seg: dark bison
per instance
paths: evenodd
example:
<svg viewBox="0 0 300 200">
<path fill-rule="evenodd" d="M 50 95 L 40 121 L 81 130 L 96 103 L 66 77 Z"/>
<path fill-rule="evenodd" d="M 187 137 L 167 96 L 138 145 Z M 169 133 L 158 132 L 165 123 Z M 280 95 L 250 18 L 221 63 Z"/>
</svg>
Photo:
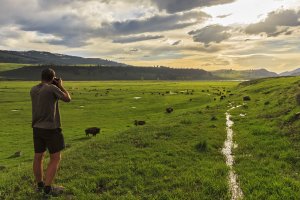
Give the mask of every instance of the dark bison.
<svg viewBox="0 0 300 200">
<path fill-rule="evenodd" d="M 136 126 L 141 125 L 145 125 L 147 123 L 144 121 L 135 120 L 134 123 Z"/>
<path fill-rule="evenodd" d="M 92 128 L 88 128 L 85 130 L 86 136 L 89 136 L 90 133 L 92 135 L 95 136 L 99 133 L 100 133 L 100 128 L 94 127 L 90 127 Z"/>
<path fill-rule="evenodd" d="M 226 97 L 227 96 L 223 95 L 220 97 L 220 100 L 224 100 Z"/>
<path fill-rule="evenodd" d="M 169 113 L 171 113 L 175 110 L 171 107 L 167 107 L 169 108 L 166 108 L 166 112 Z"/>
<path fill-rule="evenodd" d="M 243 99 L 245 101 L 250 101 L 251 100 L 250 96 L 244 96 Z"/>
</svg>

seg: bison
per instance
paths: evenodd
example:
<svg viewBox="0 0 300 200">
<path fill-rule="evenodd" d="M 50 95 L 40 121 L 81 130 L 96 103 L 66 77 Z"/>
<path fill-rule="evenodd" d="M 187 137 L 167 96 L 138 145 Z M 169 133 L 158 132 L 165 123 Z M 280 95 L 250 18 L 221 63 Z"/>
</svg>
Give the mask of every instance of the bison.
<svg viewBox="0 0 300 200">
<path fill-rule="evenodd" d="M 171 113 L 175 110 L 171 107 L 167 107 L 169 108 L 166 108 L 166 112 L 169 113 Z"/>
<path fill-rule="evenodd" d="M 86 136 L 89 136 L 90 134 L 94 136 L 96 136 L 99 132 L 100 134 L 100 128 L 94 127 L 90 127 L 92 128 L 88 128 L 85 130 Z"/>
<path fill-rule="evenodd" d="M 135 120 L 134 123 L 136 126 L 141 125 L 145 125 L 147 123 L 144 121 Z"/>
<path fill-rule="evenodd" d="M 250 101 L 251 100 L 250 96 L 244 96 L 243 99 L 245 101 Z"/>
</svg>

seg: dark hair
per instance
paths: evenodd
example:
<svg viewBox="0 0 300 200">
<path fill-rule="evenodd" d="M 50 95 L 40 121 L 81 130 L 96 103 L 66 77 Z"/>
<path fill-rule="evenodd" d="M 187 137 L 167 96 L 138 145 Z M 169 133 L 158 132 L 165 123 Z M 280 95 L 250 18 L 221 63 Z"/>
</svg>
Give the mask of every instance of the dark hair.
<svg viewBox="0 0 300 200">
<path fill-rule="evenodd" d="M 49 68 L 48 69 L 44 69 L 41 74 L 41 79 L 44 81 L 52 81 L 55 76 L 55 71 L 53 69 Z"/>
</svg>

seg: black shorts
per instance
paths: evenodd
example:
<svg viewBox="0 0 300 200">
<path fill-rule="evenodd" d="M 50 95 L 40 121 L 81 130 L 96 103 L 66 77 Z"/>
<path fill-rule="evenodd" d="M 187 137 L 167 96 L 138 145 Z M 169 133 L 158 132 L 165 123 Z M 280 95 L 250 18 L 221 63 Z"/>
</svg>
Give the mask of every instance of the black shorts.
<svg viewBox="0 0 300 200">
<path fill-rule="evenodd" d="M 62 129 L 61 128 L 55 129 L 49 129 L 33 128 L 33 133 L 34 149 L 35 153 L 42 153 L 46 151 L 47 148 L 50 154 L 51 154 L 59 152 L 65 148 L 64 138 L 62 133 Z"/>
</svg>

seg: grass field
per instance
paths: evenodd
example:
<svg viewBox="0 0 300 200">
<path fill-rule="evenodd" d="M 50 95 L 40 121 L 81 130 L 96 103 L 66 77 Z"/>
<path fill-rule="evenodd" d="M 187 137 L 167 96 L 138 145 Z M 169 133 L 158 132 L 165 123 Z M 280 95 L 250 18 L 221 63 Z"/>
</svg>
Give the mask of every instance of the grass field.
<svg viewBox="0 0 300 200">
<path fill-rule="evenodd" d="M 254 80 L 251 85 L 245 85 L 237 90 L 238 95 L 235 97 L 236 103 L 240 99 L 242 99 L 242 95 L 249 95 L 251 98 L 247 105 L 234 112 L 235 129 L 237 133 L 235 139 L 239 145 L 235 152 L 236 156 L 236 169 L 245 195 L 245 199 L 299 199 L 300 195 L 300 134 L 300 119 L 297 114 L 300 110 L 299 103 L 297 104 L 296 97 L 300 90 L 300 77 L 293 77 L 291 78 L 279 78 L 260 80 L 256 84 Z M 239 113 L 247 114 L 245 117 L 238 117 Z"/>
<path fill-rule="evenodd" d="M 69 104 L 61 104 L 61 112 L 65 138 L 69 147 L 64 153 L 64 157 L 57 181 L 58 184 L 64 184 L 68 189 L 70 194 L 80 199 L 116 199 L 114 198 L 135 199 L 145 198 L 150 199 L 180 199 L 185 198 L 193 199 L 201 195 L 207 199 L 215 198 L 229 199 L 227 180 L 227 169 L 220 151 L 226 136 L 224 132 L 224 108 L 219 106 L 219 101 L 214 101 L 214 93 L 217 89 L 226 90 L 237 84 L 229 82 L 148 82 L 67 82 L 66 86 L 73 95 L 73 101 Z M 31 165 L 33 152 L 32 145 L 32 135 L 30 126 L 31 116 L 31 107 L 29 95 L 30 87 L 37 83 L 31 82 L 0 82 L 1 102 L 1 123 L 3 127 L 0 134 L 1 147 L 0 162 L 5 168 L 0 178 L 1 182 L 1 195 L 8 199 L 27 197 L 34 198 L 33 179 L 31 172 Z M 84 129 L 91 126 L 100 126 L 103 133 L 95 138 L 89 138 L 84 135 Z M 146 127 L 136 127 L 132 124 L 134 120 L 146 120 Z M 21 151 L 23 156 L 16 158 L 9 158 L 17 151 Z M 176 110 L 171 114 L 166 114 L 165 109 L 170 106 Z M 217 117 L 217 121 L 210 121 L 213 116 Z M 19 188 L 22 181 L 25 188 Z M 203 149 L 200 144 L 208 144 Z"/>
<path fill-rule="evenodd" d="M 225 114 L 230 101 L 235 105 L 242 105 L 244 96 L 248 95 L 252 98 L 243 106 L 232 111 L 232 119 L 235 123 L 234 128 L 234 139 L 238 146 L 234 151 L 236 161 L 234 168 L 238 175 L 245 199 L 296 199 L 300 196 L 299 167 L 299 133 L 300 123 L 296 114 L 300 109 L 295 99 L 300 83 L 300 78 L 280 78 L 255 81 L 241 85 L 235 82 L 168 82 L 161 81 L 117 82 L 66 82 L 65 84 L 72 94 L 73 100 L 70 104 L 60 103 L 65 140 L 68 147 L 63 153 L 64 157 L 55 183 L 66 186 L 67 192 L 60 199 L 230 199 L 228 180 L 229 169 L 221 152 L 226 136 Z M 30 87 L 37 82 L 0 82 L 1 108 L 0 118 L 2 127 L 0 131 L 0 199 L 40 199 L 40 195 L 34 192 L 34 182 L 31 167 L 33 154 L 31 123 L 31 105 L 29 95 Z M 96 137 L 85 137 L 84 128 L 98 125 L 102 129 L 101 134 Z M 134 126 L 133 120 L 146 120 L 146 126 Z M 165 109 L 170 106 L 174 108 L 174 113 L 165 114 Z M 21 158 L 12 156 L 18 151 L 22 152 Z M 220 100 L 220 92 L 227 96 L 224 100 Z M 243 118 L 240 114 L 246 114 Z"/>
<path fill-rule="evenodd" d="M 30 66 L 32 64 L 27 64 L 11 63 L 0 63 L 0 72 L 5 71 L 16 69 L 26 66 Z"/>
</svg>

